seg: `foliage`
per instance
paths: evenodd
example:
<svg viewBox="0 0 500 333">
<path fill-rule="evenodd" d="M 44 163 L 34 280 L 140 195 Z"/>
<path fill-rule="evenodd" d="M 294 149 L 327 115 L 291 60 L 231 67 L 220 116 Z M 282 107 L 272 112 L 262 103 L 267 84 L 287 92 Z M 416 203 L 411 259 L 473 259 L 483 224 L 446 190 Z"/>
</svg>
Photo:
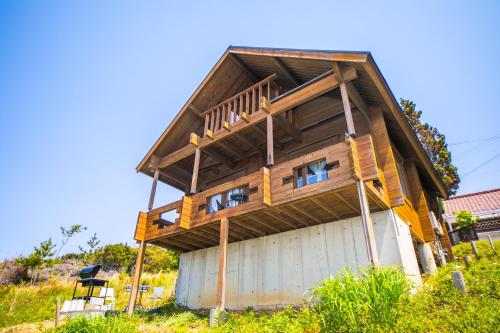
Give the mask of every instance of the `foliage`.
<svg viewBox="0 0 500 333">
<path fill-rule="evenodd" d="M 177 270 L 179 262 L 179 257 L 178 253 L 155 246 L 147 246 L 146 249 L 144 263 L 144 270 L 147 272 L 156 273 L 162 271 L 168 271 Z"/>
<path fill-rule="evenodd" d="M 0 285 L 5 284 L 17 284 L 27 280 L 28 276 L 27 268 L 22 264 L 16 260 L 4 260 L 0 265 Z"/>
<path fill-rule="evenodd" d="M 100 263 L 105 271 L 115 270 L 116 271 L 123 271 L 130 272 L 132 267 L 134 263 L 134 251 L 131 247 L 126 244 L 118 243 L 120 244 L 110 244 L 103 247 L 95 251 L 95 263 Z"/>
<path fill-rule="evenodd" d="M 38 270 L 46 265 L 50 265 L 53 264 L 53 260 L 50 258 L 54 255 L 53 250 L 56 246 L 50 237 L 47 241 L 42 241 L 38 247 L 34 247 L 34 251 L 26 257 L 21 257 L 17 258 L 17 262 L 21 264 L 25 269 L 30 271 L 31 275 L 31 283 L 35 283 L 37 276 L 37 270 Z"/>
<path fill-rule="evenodd" d="M 441 177 L 451 195 L 455 194 L 458 188 L 460 180 L 457 169 L 452 163 L 452 158 L 451 153 L 448 149 L 444 135 L 438 131 L 438 129 L 421 120 L 422 111 L 416 111 L 416 106 L 414 102 L 404 99 L 400 99 L 400 102 L 403 112 L 419 140 L 429 156 L 431 161 Z"/>
<path fill-rule="evenodd" d="M 129 317 L 125 314 L 103 317 L 97 316 L 88 318 L 83 316 L 78 316 L 72 319 L 66 324 L 56 331 L 58 332 L 65 333 L 100 333 L 105 332 L 109 333 L 130 332 L 137 332 L 138 322 Z"/>
<path fill-rule="evenodd" d="M 405 275 L 398 268 L 383 268 L 371 269 L 360 274 L 356 274 L 349 271 L 344 272 L 335 277 L 326 280 L 319 286 L 313 289 L 314 302 L 318 304 L 312 307 L 320 319 L 321 332 L 355 332 L 376 331 L 380 329 L 385 331 L 393 329 L 396 324 L 399 315 L 400 305 L 399 300 L 409 289 L 409 285 Z"/>
<path fill-rule="evenodd" d="M 476 222 L 477 222 L 478 218 L 474 218 L 472 214 L 470 212 L 463 210 L 456 214 L 456 221 L 459 227 L 460 228 L 469 226 Z M 457 212 L 453 212 L 454 215 Z"/>
<path fill-rule="evenodd" d="M 89 249 L 90 250 L 86 250 L 81 246 L 79 246 L 79 249 L 81 253 L 86 254 L 93 254 L 97 247 L 100 243 L 100 241 L 97 237 L 97 235 L 95 232 L 91 237 L 86 243 Z"/>
<path fill-rule="evenodd" d="M 74 224 L 76 225 L 72 225 L 68 228 L 63 227 L 65 226 L 60 226 L 61 234 L 62 236 L 61 245 L 58 250 L 55 257 L 59 257 L 60 252 L 62 249 L 74 235 L 81 232 L 85 230 L 87 230 L 87 228 L 79 224 Z"/>
</svg>

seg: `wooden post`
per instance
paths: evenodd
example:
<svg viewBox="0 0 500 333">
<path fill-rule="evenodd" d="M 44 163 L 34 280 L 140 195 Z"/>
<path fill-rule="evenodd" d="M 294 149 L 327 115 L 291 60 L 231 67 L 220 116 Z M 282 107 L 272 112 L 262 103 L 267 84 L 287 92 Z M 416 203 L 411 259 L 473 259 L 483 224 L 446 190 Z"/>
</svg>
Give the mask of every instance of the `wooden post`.
<svg viewBox="0 0 500 333">
<path fill-rule="evenodd" d="M 379 267 L 379 262 L 374 233 L 372 219 L 371 221 L 370 211 L 366 194 L 365 185 L 362 179 L 356 180 L 356 183 L 360 205 L 361 217 L 363 227 L 366 249 L 367 247 L 367 256 L 372 267 Z M 334 72 L 340 82 L 340 87 L 347 127 L 349 136 L 355 137 L 355 129 L 348 94 L 347 87 L 344 81 L 339 67 L 337 63 L 334 64 Z"/>
<path fill-rule="evenodd" d="M 267 165 L 271 167 L 274 163 L 274 157 L 273 128 L 273 120 L 271 114 L 268 114 L 266 118 L 267 122 Z"/>
<path fill-rule="evenodd" d="M 192 178 L 190 193 L 193 194 L 195 194 L 197 189 L 197 183 L 199 170 L 200 158 L 200 148 L 196 148 L 195 153 L 194 164 Z"/>
<path fill-rule="evenodd" d="M 55 328 L 57 328 L 59 324 L 60 312 L 60 297 L 57 297 L 56 306 L 56 311 L 55 324 Z"/>
<path fill-rule="evenodd" d="M 464 255 L 464 261 L 466 268 L 470 268 L 472 265 L 472 260 L 470 256 L 466 255 L 465 257 Z"/>
<path fill-rule="evenodd" d="M 479 252 L 478 254 L 477 248 L 475 242 L 476 241 L 472 241 L 470 242 L 471 246 L 473 252 L 476 257 L 476 259 L 479 259 L 480 257 Z"/>
<path fill-rule="evenodd" d="M 452 271 L 451 273 L 454 287 L 458 289 L 464 293 L 466 293 L 466 288 L 464 279 L 463 275 L 461 271 Z"/>
<path fill-rule="evenodd" d="M 153 209 L 154 201 L 157 185 L 158 180 L 159 176 L 159 169 L 157 168 L 154 173 L 154 174 L 150 196 L 149 200 L 148 209 L 150 211 Z"/>
<path fill-rule="evenodd" d="M 494 254 L 495 252 L 496 254 L 496 252 L 493 241 L 492 240 L 490 235 L 487 235 L 490 246 Z"/>
<path fill-rule="evenodd" d="M 139 245 L 136 261 L 133 279 L 131 292 L 129 302 L 127 309 L 127 314 L 131 315 L 134 310 L 135 305 L 137 297 L 141 274 L 142 274 L 143 263 L 146 245 L 146 241 L 141 241 Z"/>
<path fill-rule="evenodd" d="M 374 268 L 379 266 L 379 261 L 375 238 L 374 235 L 373 224 L 371 219 L 369 207 L 366 195 L 365 186 L 363 180 L 356 181 L 359 199 L 360 203 L 361 217 L 367 251 L 368 258 L 371 265 Z"/>
<path fill-rule="evenodd" d="M 220 311 L 224 310 L 225 306 L 226 272 L 227 252 L 229 221 L 227 218 L 222 218 L 220 224 L 220 242 L 219 247 L 218 270 L 217 284 L 216 297 L 216 310 Z"/>
</svg>

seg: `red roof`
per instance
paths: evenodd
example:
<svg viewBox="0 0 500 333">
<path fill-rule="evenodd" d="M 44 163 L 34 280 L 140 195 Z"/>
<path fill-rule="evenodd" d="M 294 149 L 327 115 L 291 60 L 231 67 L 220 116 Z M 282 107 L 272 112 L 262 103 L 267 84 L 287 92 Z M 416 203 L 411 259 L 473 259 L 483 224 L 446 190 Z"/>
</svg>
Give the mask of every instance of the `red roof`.
<svg viewBox="0 0 500 333">
<path fill-rule="evenodd" d="M 456 196 L 444 201 L 444 208 L 446 216 L 455 216 L 454 212 L 458 213 L 463 210 L 473 213 L 483 213 L 500 210 L 500 188 L 479 192 Z"/>
</svg>

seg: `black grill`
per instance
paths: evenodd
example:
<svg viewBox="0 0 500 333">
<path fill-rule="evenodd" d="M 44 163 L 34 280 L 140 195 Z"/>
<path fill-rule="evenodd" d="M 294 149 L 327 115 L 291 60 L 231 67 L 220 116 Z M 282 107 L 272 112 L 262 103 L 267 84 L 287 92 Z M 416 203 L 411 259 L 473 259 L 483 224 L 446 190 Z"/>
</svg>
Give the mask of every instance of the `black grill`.
<svg viewBox="0 0 500 333">
<path fill-rule="evenodd" d="M 80 270 L 79 275 L 80 279 L 85 279 L 94 278 L 101 269 L 103 267 L 100 265 L 95 265 L 93 266 L 89 266 L 85 267 Z"/>
</svg>

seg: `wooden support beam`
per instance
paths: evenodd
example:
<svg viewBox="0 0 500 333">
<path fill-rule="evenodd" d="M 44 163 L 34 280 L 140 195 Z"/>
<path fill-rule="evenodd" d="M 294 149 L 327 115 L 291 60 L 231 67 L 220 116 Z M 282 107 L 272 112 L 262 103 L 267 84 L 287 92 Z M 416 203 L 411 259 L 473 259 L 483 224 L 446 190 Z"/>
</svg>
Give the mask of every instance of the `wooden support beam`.
<svg viewBox="0 0 500 333">
<path fill-rule="evenodd" d="M 336 192 L 334 192 L 334 195 L 338 197 L 341 201 L 356 213 L 359 214 L 361 214 L 361 211 L 355 207 L 346 200 L 344 199 L 340 193 Z"/>
<path fill-rule="evenodd" d="M 178 178 L 184 182 L 182 183 L 191 184 L 192 174 L 185 170 L 186 169 L 181 168 L 176 165 L 172 165 L 168 167 L 167 172 L 171 173 L 177 178 Z"/>
<path fill-rule="evenodd" d="M 193 241 L 193 243 L 197 243 L 202 245 L 205 246 L 214 246 L 218 244 L 218 241 L 216 242 L 210 240 L 202 236 L 198 235 L 194 233 L 189 232 L 182 235 L 185 238 L 190 241 Z"/>
<path fill-rule="evenodd" d="M 318 206 L 336 218 L 340 220 L 341 218 L 333 209 L 320 200 L 320 198 L 314 198 L 314 197 L 310 199 Z"/>
<path fill-rule="evenodd" d="M 267 132 L 267 166 L 271 166 L 274 165 L 274 147 L 273 126 L 273 120 L 272 116 L 269 114 L 267 116 L 267 128 L 266 126 Z"/>
<path fill-rule="evenodd" d="M 131 315 L 134 310 L 138 292 L 138 287 L 140 283 L 141 274 L 142 274 L 145 251 L 147 243 L 145 241 L 141 241 L 139 244 L 134 271 L 132 283 L 132 287 L 129 300 L 128 306 L 126 311 L 128 315 Z"/>
<path fill-rule="evenodd" d="M 184 252 L 187 252 L 195 250 L 196 248 L 189 244 L 185 244 L 187 243 L 171 238 L 167 238 L 169 239 L 163 239 L 162 242 L 164 242 L 170 245 L 180 249 Z"/>
<path fill-rule="evenodd" d="M 310 213 L 302 209 L 300 209 L 293 204 L 290 204 L 289 207 L 290 207 L 298 213 L 303 215 L 309 218 L 319 224 L 320 223 L 322 223 L 322 221 L 318 218 Z"/>
<path fill-rule="evenodd" d="M 256 83 L 261 81 L 253 71 L 236 55 L 234 54 L 229 54 L 229 56 L 228 56 L 238 68 L 244 72 L 250 79 Z"/>
<path fill-rule="evenodd" d="M 370 119 L 368 115 L 368 107 L 361 95 L 359 93 L 355 86 L 352 82 L 346 82 L 347 90 L 349 98 L 365 118 L 368 124 L 370 125 Z"/>
<path fill-rule="evenodd" d="M 284 116 L 284 114 L 277 115 L 274 119 L 278 125 L 290 135 L 295 142 L 302 143 L 303 139 L 302 136 L 302 132 L 291 124 Z"/>
<path fill-rule="evenodd" d="M 188 107 L 190 111 L 192 111 L 193 114 L 199 118 L 204 121 L 205 119 L 205 118 L 201 113 L 203 112 L 200 109 L 195 106 L 195 105 L 192 104 Z"/>
<path fill-rule="evenodd" d="M 258 135 L 262 138 L 266 140 L 267 140 L 267 132 L 263 130 L 256 124 L 253 127 Z M 273 141 L 273 146 L 278 149 L 281 150 L 283 149 L 283 144 L 282 144 L 276 140 Z M 267 118 L 266 119 L 267 121 Z"/>
<path fill-rule="evenodd" d="M 245 217 L 257 224 L 263 225 L 265 227 L 271 230 L 276 233 L 283 232 L 280 229 L 260 219 L 258 219 L 250 215 L 249 215 Z"/>
<path fill-rule="evenodd" d="M 205 153 L 209 155 L 213 158 L 225 165 L 230 169 L 234 169 L 235 165 L 233 161 L 217 150 L 212 147 L 207 147 L 202 151 Z"/>
<path fill-rule="evenodd" d="M 299 86 L 300 84 L 299 80 L 293 75 L 288 67 L 282 62 L 280 58 L 274 57 L 271 58 L 273 62 L 279 70 L 282 75 L 288 80 L 291 81 L 294 86 Z"/>
<path fill-rule="evenodd" d="M 239 133 L 235 133 L 235 137 L 242 142 L 252 149 L 257 152 L 260 152 L 259 146 L 247 138 L 243 135 Z"/>
<path fill-rule="evenodd" d="M 190 193 L 192 194 L 196 193 L 197 189 L 197 183 L 199 171 L 200 162 L 200 158 L 201 152 L 200 148 L 196 148 L 195 152 L 195 156 L 193 169 L 191 185 Z"/>
<path fill-rule="evenodd" d="M 151 189 L 150 194 L 148 206 L 148 211 L 150 211 L 153 209 L 155 196 L 156 192 L 157 184 L 160 172 L 159 168 L 158 170 L 157 168 L 154 173 L 154 175 Z"/>
<path fill-rule="evenodd" d="M 229 220 L 226 218 L 222 218 L 220 224 L 220 235 L 219 248 L 218 271 L 217 279 L 216 298 L 216 310 L 220 311 L 224 310 L 225 306 L 226 279 L 227 257 L 227 252 L 229 229 Z"/>
<path fill-rule="evenodd" d="M 229 143 L 225 142 L 226 143 L 218 142 L 216 144 L 217 147 L 222 149 L 236 156 L 241 160 L 245 162 L 248 161 L 248 156 L 243 153 L 239 147 L 235 147 L 235 146 Z"/>
<path fill-rule="evenodd" d="M 181 180 L 168 174 L 165 172 L 160 171 L 160 175 L 164 178 L 166 178 L 171 185 L 180 189 L 184 190 L 185 186 L 186 188 L 187 182 L 189 180 Z"/>
<path fill-rule="evenodd" d="M 366 245 L 367 249 L 367 253 L 369 261 L 372 267 L 378 267 L 379 265 L 378 250 L 377 252 L 375 237 L 373 228 L 373 224 L 371 218 L 369 206 L 366 194 L 365 185 L 362 179 L 356 181 L 361 210 L 361 217 Z"/>
<path fill-rule="evenodd" d="M 256 234 L 258 236 L 264 236 L 268 234 L 251 225 L 242 221 L 236 221 L 232 220 L 232 226 L 237 225 L 241 228 L 248 231 L 248 232 Z"/>
<path fill-rule="evenodd" d="M 213 242 L 219 242 L 219 237 L 216 236 L 204 230 L 196 229 L 190 229 L 190 233 L 195 234 L 201 237 L 203 237 L 212 241 Z"/>
<path fill-rule="evenodd" d="M 282 218 L 277 214 L 273 212 L 268 210 L 264 210 L 264 214 L 265 214 L 278 221 L 283 224 L 284 224 L 293 229 L 296 229 L 297 227 L 296 225 Z"/>
<path fill-rule="evenodd" d="M 279 214 L 288 216 L 290 218 L 298 223 L 302 226 L 310 226 L 311 224 L 306 221 L 305 221 L 303 217 L 299 216 L 293 212 L 289 210 L 286 210 L 282 209 L 280 210 L 276 210 Z"/>
<path fill-rule="evenodd" d="M 343 104 L 345 116 L 347 124 L 348 134 L 351 136 L 356 136 L 354 123 L 349 100 L 346 84 L 339 66 L 338 63 L 335 62 L 333 66 L 333 70 L 338 81 L 339 81 L 339 85 L 341 93 Z"/>
</svg>

